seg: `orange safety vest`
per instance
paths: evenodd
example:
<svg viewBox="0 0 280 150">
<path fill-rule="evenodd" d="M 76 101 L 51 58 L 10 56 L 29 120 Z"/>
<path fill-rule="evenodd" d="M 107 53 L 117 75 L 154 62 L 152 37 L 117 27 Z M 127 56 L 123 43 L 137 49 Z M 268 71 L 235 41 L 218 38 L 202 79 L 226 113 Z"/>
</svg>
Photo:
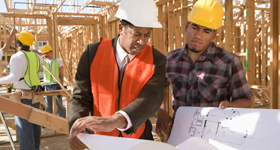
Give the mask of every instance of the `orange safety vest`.
<svg viewBox="0 0 280 150">
<path fill-rule="evenodd" d="M 138 98 L 139 94 L 146 83 L 151 77 L 154 73 L 154 67 L 152 45 L 146 44 L 145 48 L 128 64 L 125 70 L 123 77 L 121 89 L 121 94 L 118 87 L 119 77 L 119 69 L 116 61 L 115 56 L 112 45 L 112 39 L 103 38 L 101 41 L 95 56 L 92 62 L 90 71 L 91 87 L 92 92 L 93 96 L 93 102 L 94 116 L 108 117 L 114 114 L 119 110 L 127 106 L 132 102 Z M 137 131 L 131 135 L 128 135 L 121 131 L 123 137 L 134 138 L 140 138 L 143 133 L 145 129 L 145 122 Z M 95 132 L 95 134 L 107 135 L 114 136 L 119 136 L 120 132 L 115 128 L 112 132 Z"/>
</svg>

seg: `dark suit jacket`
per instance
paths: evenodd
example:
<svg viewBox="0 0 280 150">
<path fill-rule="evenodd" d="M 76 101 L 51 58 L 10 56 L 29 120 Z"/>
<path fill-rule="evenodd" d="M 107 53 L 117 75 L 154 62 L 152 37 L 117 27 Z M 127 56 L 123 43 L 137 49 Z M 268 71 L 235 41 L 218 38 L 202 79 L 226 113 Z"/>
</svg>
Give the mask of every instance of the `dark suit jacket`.
<svg viewBox="0 0 280 150">
<path fill-rule="evenodd" d="M 153 48 L 153 52 L 154 62 L 155 71 L 153 75 L 144 86 L 137 99 L 126 107 L 121 110 L 126 112 L 130 118 L 132 123 L 132 128 L 126 131 L 127 134 L 135 133 L 139 127 L 149 119 L 159 108 L 163 100 L 163 92 L 165 80 L 165 71 L 166 57 L 160 52 Z M 90 68 L 100 42 L 88 44 L 80 59 L 75 78 L 75 83 L 72 95 L 69 102 L 69 128 L 70 130 L 76 119 L 87 116 L 93 113 L 93 98 L 91 90 L 90 72 Z M 118 36 L 112 40 L 114 53 L 116 51 L 116 45 Z M 143 132 L 149 132 L 151 137 L 151 125 L 148 120 L 148 129 Z M 142 138 L 148 138 L 147 137 Z"/>
</svg>

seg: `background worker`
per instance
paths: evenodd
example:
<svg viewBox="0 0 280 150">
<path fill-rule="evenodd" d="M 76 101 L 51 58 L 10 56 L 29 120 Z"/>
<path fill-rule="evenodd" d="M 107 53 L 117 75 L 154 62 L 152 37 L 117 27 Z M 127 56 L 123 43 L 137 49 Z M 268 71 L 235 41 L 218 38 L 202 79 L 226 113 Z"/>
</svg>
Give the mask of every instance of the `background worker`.
<svg viewBox="0 0 280 150">
<path fill-rule="evenodd" d="M 14 35 L 17 33 L 17 30 L 13 28 L 10 33 L 10 35 L 4 46 L 0 49 L 0 60 L 2 58 L 3 54 L 4 53 L 8 52 L 6 51 L 9 50 L 13 40 Z"/>
<path fill-rule="evenodd" d="M 216 0 L 198 0 L 195 4 L 188 16 L 189 21 L 186 25 L 185 29 L 186 33 L 187 41 L 186 45 L 167 54 L 166 75 L 166 88 L 171 85 L 174 116 L 179 106 L 219 107 L 222 109 L 229 107 L 235 107 L 250 108 L 252 102 L 250 98 L 253 96 L 247 83 L 242 64 L 238 57 L 234 54 L 227 51 L 215 45 L 212 40 L 216 37 L 217 29 L 222 26 L 223 14 L 224 14 L 222 5 Z M 169 133 L 172 126 L 172 118 L 167 113 L 163 102 L 157 113 L 158 116 L 156 130 L 159 135 L 164 136 L 164 133 Z M 168 88 L 163 91 L 168 92 Z M 166 96 L 165 101 L 168 99 Z"/>
<path fill-rule="evenodd" d="M 85 147 L 77 140 L 76 135 L 82 132 L 87 128 L 93 130 L 96 134 L 153 140 L 151 132 L 152 128 L 149 118 L 159 109 L 163 99 L 163 92 L 165 77 L 165 71 L 166 57 L 147 43 L 150 37 L 153 28 L 161 28 L 162 26 L 157 20 L 157 8 L 154 0 L 121 0 L 119 8 L 116 17 L 120 18 L 120 22 L 118 26 L 119 35 L 113 39 L 101 39 L 101 42 L 88 44 L 81 58 L 78 66 L 73 94 L 70 99 L 69 106 L 70 148 L 75 149 L 81 149 Z M 92 116 L 88 116 L 90 112 Z"/>
<path fill-rule="evenodd" d="M 43 57 L 45 58 L 46 66 L 59 81 L 63 86 L 63 80 L 64 76 L 63 71 L 63 65 L 62 60 L 53 56 L 53 51 L 50 45 L 44 45 L 42 48 Z M 43 68 L 44 79 L 45 91 L 56 90 L 60 90 L 61 88 L 60 86 L 55 79 L 54 80 L 50 73 Z M 56 95 L 56 104 L 58 108 L 58 112 L 60 117 L 66 118 L 66 110 L 64 106 L 63 107 L 62 96 L 60 95 Z M 52 96 L 47 96 L 45 97 L 46 107 L 46 111 L 50 113 L 53 113 L 52 102 Z"/>
<path fill-rule="evenodd" d="M 18 34 L 16 34 L 17 39 L 16 44 L 19 51 L 11 56 L 10 65 L 10 75 L 0 78 L 0 84 L 8 84 L 13 83 L 14 89 L 19 92 L 26 92 L 31 93 L 31 96 L 28 96 L 28 98 L 21 98 L 17 100 L 22 102 L 21 103 L 37 108 L 39 108 L 39 103 L 32 104 L 32 98 L 31 88 L 40 85 L 40 81 L 38 76 L 38 72 L 40 67 L 40 65 L 44 65 L 44 61 L 42 57 L 31 51 L 30 52 L 30 47 L 34 39 L 33 35 L 27 31 L 22 31 Z M 20 150 L 39 150 L 40 145 L 41 126 L 31 123 L 26 120 L 19 117 L 15 116 L 15 121 L 17 134 Z"/>
</svg>

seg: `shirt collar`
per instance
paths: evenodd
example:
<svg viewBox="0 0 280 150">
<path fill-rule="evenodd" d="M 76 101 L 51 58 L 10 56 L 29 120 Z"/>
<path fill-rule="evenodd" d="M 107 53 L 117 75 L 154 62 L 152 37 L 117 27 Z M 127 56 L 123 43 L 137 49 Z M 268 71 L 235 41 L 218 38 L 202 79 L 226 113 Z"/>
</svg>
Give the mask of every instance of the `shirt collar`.
<svg viewBox="0 0 280 150">
<path fill-rule="evenodd" d="M 121 62 L 123 61 L 127 54 L 129 57 L 131 62 L 131 60 L 136 56 L 134 55 L 128 54 L 120 45 L 119 41 L 119 37 L 117 40 L 116 49 L 117 56 L 118 56 Z"/>
<path fill-rule="evenodd" d="M 207 58 L 209 60 L 213 59 L 215 56 L 215 47 L 216 47 L 214 43 L 212 42 L 211 42 L 207 49 L 204 52 L 197 60 L 198 61 L 203 61 Z M 180 48 L 180 51 L 176 61 L 177 62 L 182 59 L 188 60 L 187 59 L 188 55 L 188 51 L 187 50 L 188 46 L 187 44 L 185 45 L 184 46 Z"/>
</svg>

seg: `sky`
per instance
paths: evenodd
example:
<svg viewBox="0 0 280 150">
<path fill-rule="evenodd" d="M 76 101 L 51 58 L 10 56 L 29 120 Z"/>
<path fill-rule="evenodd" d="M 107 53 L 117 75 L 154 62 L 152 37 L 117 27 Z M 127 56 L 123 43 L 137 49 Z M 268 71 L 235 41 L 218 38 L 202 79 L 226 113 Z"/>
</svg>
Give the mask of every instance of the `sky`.
<svg viewBox="0 0 280 150">
<path fill-rule="evenodd" d="M 17 2 L 12 5 L 16 4 L 14 5 L 16 5 L 15 8 L 18 9 L 26 9 L 26 4 L 22 4 L 20 3 L 24 3 L 27 1 L 25 0 L 13 0 L 13 2 Z M 6 6 L 4 0 L 0 0 L 0 12 L 4 13 L 8 13 L 7 12 Z M 86 2 L 83 0 L 79 0 L 78 4 L 75 5 L 82 5 Z M 90 13 L 90 10 L 87 8 L 85 8 L 82 13 Z M 63 6 L 62 8 L 64 12 L 67 12 L 68 6 Z M 36 0 L 37 5 L 38 3 L 42 3 L 42 0 Z M 51 4 L 50 0 L 46 0 L 46 4 Z M 67 0 L 63 5 L 70 5 Z M 72 12 L 71 10 L 68 12 Z M 57 2 L 60 3 L 60 1 Z M 33 1 L 35 0 L 31 0 Z"/>
</svg>

